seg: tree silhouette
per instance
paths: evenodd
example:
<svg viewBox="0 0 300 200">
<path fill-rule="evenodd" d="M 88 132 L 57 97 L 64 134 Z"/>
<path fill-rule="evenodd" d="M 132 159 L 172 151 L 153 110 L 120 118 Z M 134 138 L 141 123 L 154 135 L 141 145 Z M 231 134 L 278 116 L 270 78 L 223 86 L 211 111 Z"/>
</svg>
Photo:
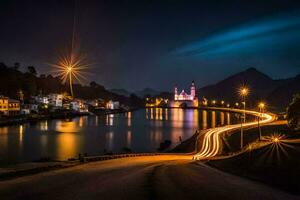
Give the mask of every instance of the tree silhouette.
<svg viewBox="0 0 300 200">
<path fill-rule="evenodd" d="M 288 125 L 291 129 L 298 130 L 300 129 L 300 94 L 295 94 L 292 101 L 289 105 L 287 109 L 287 113 Z"/>
<path fill-rule="evenodd" d="M 15 70 L 19 70 L 20 67 L 20 63 L 19 62 L 15 62 L 13 67 Z"/>
<path fill-rule="evenodd" d="M 29 73 L 36 76 L 37 74 L 37 72 L 34 66 L 28 66 L 27 68 Z"/>
</svg>

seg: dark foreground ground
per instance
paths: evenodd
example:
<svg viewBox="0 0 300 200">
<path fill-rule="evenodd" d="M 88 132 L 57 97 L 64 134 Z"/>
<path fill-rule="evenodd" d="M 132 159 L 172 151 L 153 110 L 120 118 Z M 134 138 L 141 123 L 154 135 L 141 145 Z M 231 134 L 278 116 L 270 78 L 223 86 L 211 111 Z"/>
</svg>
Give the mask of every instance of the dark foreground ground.
<svg viewBox="0 0 300 200">
<path fill-rule="evenodd" d="M 151 156 L 145 157 L 124 158 L 84 164 L 69 168 L 32 175 L 4 181 L 0 181 L 0 199 L 96 199 L 137 199 L 141 200 L 146 199 L 265 199 L 299 199 L 300 197 L 289 194 L 269 187 L 260 183 L 228 174 L 198 162 L 192 161 L 190 156 Z"/>
<path fill-rule="evenodd" d="M 271 135 L 281 137 L 280 142 L 270 144 L 260 149 L 252 150 L 232 158 L 221 160 L 213 160 L 206 163 L 211 166 L 236 175 L 265 183 L 273 187 L 275 187 L 293 194 L 300 195 L 300 132 L 293 132 L 288 129 L 286 125 L 282 124 L 280 125 L 270 125 L 263 127 L 262 132 L 264 136 L 264 139 L 271 139 Z M 257 129 L 252 129 L 245 132 L 245 138 L 247 142 L 258 140 L 257 139 L 258 134 Z M 228 146 L 232 149 L 238 149 L 238 146 L 239 134 L 237 134 L 228 139 Z"/>
</svg>

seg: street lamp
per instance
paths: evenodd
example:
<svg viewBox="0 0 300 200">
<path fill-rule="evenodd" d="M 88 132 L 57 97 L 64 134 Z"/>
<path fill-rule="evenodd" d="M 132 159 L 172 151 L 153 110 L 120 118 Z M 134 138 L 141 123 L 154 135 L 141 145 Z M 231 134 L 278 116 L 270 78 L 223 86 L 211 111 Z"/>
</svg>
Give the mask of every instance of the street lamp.
<svg viewBox="0 0 300 200">
<path fill-rule="evenodd" d="M 259 111 L 258 122 L 259 136 L 259 141 L 261 141 L 262 136 L 260 124 L 260 119 L 262 116 L 263 109 L 265 108 L 265 104 L 262 102 L 261 101 L 258 105 Z"/>
<path fill-rule="evenodd" d="M 241 150 L 243 147 L 243 123 L 244 122 L 245 124 L 246 120 L 246 114 L 245 116 L 246 105 L 246 96 L 248 95 L 249 91 L 250 90 L 246 87 L 242 87 L 242 89 L 241 87 L 239 91 L 241 98 L 242 96 L 243 109 L 244 107 L 243 111 L 243 122 L 242 121 L 241 122 Z"/>
</svg>

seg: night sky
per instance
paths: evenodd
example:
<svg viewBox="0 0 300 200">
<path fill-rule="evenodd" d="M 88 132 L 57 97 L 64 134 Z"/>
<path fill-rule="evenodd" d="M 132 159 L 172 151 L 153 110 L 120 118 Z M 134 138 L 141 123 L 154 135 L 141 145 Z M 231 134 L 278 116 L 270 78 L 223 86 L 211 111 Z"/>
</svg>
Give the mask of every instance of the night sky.
<svg viewBox="0 0 300 200">
<path fill-rule="evenodd" d="M 129 1 L 105 0 L 107 1 L 76 0 L 76 4 L 70 0 L 35 1 L 25 0 L 1 0 L 0 7 L 0 61 L 10 65 L 16 62 L 20 62 L 22 66 L 34 65 L 39 73 L 49 73 L 53 69 L 46 63 L 55 63 L 60 55 L 66 51 L 70 46 L 72 35 L 74 12 L 76 21 L 75 44 L 79 47 L 82 54 L 86 55 L 88 62 L 94 64 L 89 70 L 89 80 L 94 80 L 108 88 L 124 88 L 130 90 L 137 90 L 148 87 L 160 90 L 171 90 L 175 84 L 185 87 L 194 79 L 199 87 L 214 83 L 232 74 L 253 66 L 274 78 L 285 78 L 297 75 L 300 71 L 300 2 L 284 0 L 278 1 L 201 1 L 178 1 L 174 0 L 156 1 L 145 0 Z"/>
</svg>

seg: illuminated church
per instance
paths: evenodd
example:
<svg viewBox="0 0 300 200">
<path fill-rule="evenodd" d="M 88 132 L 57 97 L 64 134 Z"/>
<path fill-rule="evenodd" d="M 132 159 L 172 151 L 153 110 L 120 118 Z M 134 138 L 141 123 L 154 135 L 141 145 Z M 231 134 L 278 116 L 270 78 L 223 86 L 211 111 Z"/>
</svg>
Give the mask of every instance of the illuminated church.
<svg viewBox="0 0 300 200">
<path fill-rule="evenodd" d="M 179 93 L 178 94 L 178 89 L 176 86 L 174 89 L 174 99 L 171 103 L 171 107 L 198 107 L 198 99 L 196 95 L 196 89 L 194 81 L 193 80 L 190 89 L 190 94 L 189 94 L 183 90 Z"/>
</svg>

